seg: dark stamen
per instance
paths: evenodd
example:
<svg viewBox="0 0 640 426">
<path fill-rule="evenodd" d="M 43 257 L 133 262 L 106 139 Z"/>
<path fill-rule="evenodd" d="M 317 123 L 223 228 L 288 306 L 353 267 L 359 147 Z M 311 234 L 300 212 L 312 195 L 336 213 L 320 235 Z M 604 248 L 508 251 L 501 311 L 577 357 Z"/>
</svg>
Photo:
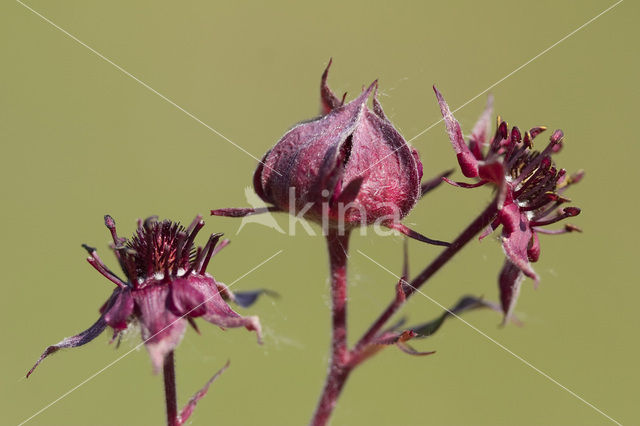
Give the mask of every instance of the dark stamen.
<svg viewBox="0 0 640 426">
<path fill-rule="evenodd" d="M 108 279 L 114 283 L 119 287 L 126 288 L 127 284 L 110 270 L 102 261 L 98 255 L 95 248 L 89 246 L 85 244 L 82 244 L 82 247 L 88 252 L 91 257 L 87 258 L 87 261 L 99 272 Z"/>
<path fill-rule="evenodd" d="M 114 243 L 116 247 L 120 246 L 121 242 L 117 234 L 115 221 L 114 220 L 110 215 L 105 215 L 104 217 L 105 225 L 109 230 L 112 236 Z"/>
<path fill-rule="evenodd" d="M 174 276 L 178 274 L 178 270 L 181 264 L 183 249 L 185 245 L 184 242 L 187 238 L 187 234 L 184 232 L 178 232 L 176 240 L 176 248 L 174 264 L 173 273 Z"/>
<path fill-rule="evenodd" d="M 187 227 L 186 232 L 189 235 L 202 220 L 202 215 L 197 215 L 189 226 Z"/>
<path fill-rule="evenodd" d="M 216 245 L 218 241 L 223 234 L 221 232 L 217 234 L 212 234 L 204 250 L 206 254 L 202 263 L 202 265 L 198 266 L 198 270 L 201 274 L 205 272 L 209 262 L 213 254 Z"/>
<path fill-rule="evenodd" d="M 541 152 L 535 160 L 530 162 L 522 171 L 520 177 L 524 178 L 531 173 L 532 173 L 542 160 L 542 159 L 551 155 L 554 151 L 556 145 L 562 142 L 563 134 L 561 130 L 556 130 L 550 138 L 550 141 L 546 148 Z"/>
<path fill-rule="evenodd" d="M 542 175 L 547 173 L 551 167 L 552 163 L 550 157 L 545 157 L 540 161 L 540 165 L 530 176 L 524 177 L 521 175 L 519 179 L 518 179 L 521 186 L 514 194 L 514 198 L 520 198 L 523 193 L 528 191 L 533 186 L 538 186 L 541 176 Z"/>
<path fill-rule="evenodd" d="M 580 213 L 580 209 L 576 207 L 568 207 L 560 211 L 558 215 L 552 218 L 546 220 L 538 221 L 532 221 L 531 226 L 539 227 L 540 226 L 544 226 L 555 223 L 568 217 L 576 216 Z"/>
<path fill-rule="evenodd" d="M 189 236 L 184 246 L 185 250 L 190 250 L 196 237 L 199 232 L 204 226 L 204 221 L 202 221 L 202 216 L 198 215 L 192 224 L 188 227 L 186 231 Z"/>
<path fill-rule="evenodd" d="M 122 250 L 122 260 L 124 271 L 127 276 L 135 289 L 138 287 L 138 281 L 137 283 L 138 276 L 136 267 L 134 259 L 131 253 L 127 251 L 131 249 L 124 247 L 118 250 Z"/>
</svg>

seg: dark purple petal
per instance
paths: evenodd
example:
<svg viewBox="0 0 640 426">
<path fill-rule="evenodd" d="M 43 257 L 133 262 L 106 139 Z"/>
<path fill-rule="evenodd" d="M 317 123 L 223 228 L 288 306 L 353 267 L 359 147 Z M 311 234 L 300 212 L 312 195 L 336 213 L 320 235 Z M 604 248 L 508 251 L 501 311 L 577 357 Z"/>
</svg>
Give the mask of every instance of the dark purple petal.
<svg viewBox="0 0 640 426">
<path fill-rule="evenodd" d="M 117 289 L 112 297 L 113 299 L 113 304 L 104 312 L 104 319 L 108 325 L 112 327 L 117 332 L 126 329 L 128 325 L 127 321 L 133 312 L 134 306 L 134 302 L 129 289 Z"/>
<path fill-rule="evenodd" d="M 229 360 L 225 365 L 209 379 L 201 389 L 192 396 L 186 405 L 182 410 L 179 416 L 178 423 L 179 425 L 183 425 L 188 419 L 192 413 L 195 407 L 199 400 L 203 398 L 206 394 L 210 386 L 229 366 Z"/>
<path fill-rule="evenodd" d="M 196 288 L 204 295 L 206 311 L 202 316 L 203 319 L 222 328 L 244 327 L 251 331 L 255 331 L 258 337 L 258 341 L 261 342 L 262 338 L 260 322 L 256 316 L 244 317 L 238 314 L 230 308 L 223 298 L 213 278 L 206 276 L 190 277 L 190 284 Z"/>
<path fill-rule="evenodd" d="M 86 330 L 74 336 L 66 338 L 54 345 L 47 347 L 35 364 L 28 372 L 26 376 L 28 378 L 36 368 L 45 358 L 63 348 L 71 348 L 81 346 L 93 340 L 103 332 L 107 325 L 106 321 L 104 320 L 104 316 L 101 315 L 97 321 L 90 327 Z"/>
<path fill-rule="evenodd" d="M 502 239 L 502 245 L 505 252 L 510 261 L 514 264 L 526 275 L 538 282 L 538 277 L 531 267 L 528 256 L 527 250 L 532 237 L 532 233 L 526 213 L 521 213 L 516 203 L 511 202 L 505 204 L 503 208 L 499 211 L 499 219 L 503 226 Z"/>
<path fill-rule="evenodd" d="M 455 151 L 463 174 L 467 177 L 478 177 L 478 161 L 465 142 L 464 139 L 461 128 L 457 120 L 455 119 L 443 97 L 435 86 L 433 88 L 437 98 L 450 140 Z"/>
<path fill-rule="evenodd" d="M 499 275 L 499 287 L 502 310 L 505 316 L 503 323 L 506 323 L 510 318 L 512 316 L 515 305 L 520 292 L 521 284 L 524 278 L 524 276 L 520 268 L 508 260 L 507 258 Z"/>
<path fill-rule="evenodd" d="M 504 165 L 499 161 L 491 161 L 493 162 L 483 163 L 479 166 L 479 175 L 482 179 L 493 183 L 498 187 L 497 200 L 498 209 L 501 209 L 507 199 L 511 199 L 512 197 L 510 186 L 505 178 L 505 172 Z"/>
<path fill-rule="evenodd" d="M 199 290 L 191 285 L 190 280 L 193 276 L 185 278 L 179 278 L 173 281 L 170 286 L 169 301 L 168 305 L 175 315 L 195 318 L 201 316 L 206 312 L 205 297 Z"/>
<path fill-rule="evenodd" d="M 167 299 L 169 291 L 168 285 L 159 284 L 138 290 L 132 293 L 134 298 L 141 326 L 142 338 L 151 358 L 154 372 L 158 372 L 163 365 L 165 356 L 179 344 L 185 331 L 187 322 L 184 318 L 177 316 L 167 308 Z"/>
<path fill-rule="evenodd" d="M 492 182 L 498 185 L 498 186 L 502 185 L 505 179 L 505 173 L 504 166 L 499 162 L 492 162 L 479 165 L 478 170 L 479 177 L 484 180 Z"/>
</svg>

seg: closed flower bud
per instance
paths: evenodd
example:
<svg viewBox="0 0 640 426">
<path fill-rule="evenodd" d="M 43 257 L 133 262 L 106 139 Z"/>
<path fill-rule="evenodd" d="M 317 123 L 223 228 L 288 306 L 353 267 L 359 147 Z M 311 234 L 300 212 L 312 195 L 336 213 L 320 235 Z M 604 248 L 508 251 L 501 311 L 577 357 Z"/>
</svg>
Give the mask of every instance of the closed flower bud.
<svg viewBox="0 0 640 426">
<path fill-rule="evenodd" d="M 324 229 L 333 228 L 343 233 L 355 227 L 377 224 L 387 227 L 423 241 L 441 245 L 446 243 L 431 240 L 399 223 L 410 211 L 421 196 L 422 164 L 416 151 L 405 140 L 389 121 L 377 99 L 377 80 L 373 83 L 354 100 L 346 104 L 334 95 L 326 83 L 330 62 L 321 79 L 321 95 L 323 116 L 302 122 L 291 129 L 265 155 L 255 171 L 253 181 L 255 191 L 263 201 L 272 205 L 267 209 L 221 209 L 211 211 L 215 215 L 236 217 L 268 211 L 286 211 L 293 215 L 321 224 Z M 372 108 L 367 107 L 367 101 L 373 96 Z"/>
</svg>

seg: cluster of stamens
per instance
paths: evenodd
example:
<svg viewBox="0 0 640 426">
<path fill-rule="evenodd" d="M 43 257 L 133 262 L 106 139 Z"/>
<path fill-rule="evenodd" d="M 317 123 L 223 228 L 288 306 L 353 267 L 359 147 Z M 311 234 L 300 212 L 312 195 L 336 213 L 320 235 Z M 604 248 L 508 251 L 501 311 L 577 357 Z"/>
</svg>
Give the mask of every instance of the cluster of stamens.
<svg viewBox="0 0 640 426">
<path fill-rule="evenodd" d="M 529 212 L 528 217 L 533 220 L 531 226 L 542 226 L 554 223 L 565 218 L 575 216 L 581 211 L 575 207 L 568 207 L 560 210 L 551 218 L 546 217 L 569 200 L 561 195 L 566 187 L 580 180 L 582 176 L 582 172 L 568 177 L 565 169 L 557 169 L 551 159 L 551 155 L 561 150 L 564 136 L 562 130 L 556 130 L 550 138 L 549 143 L 542 152 L 532 150 L 534 137 L 545 131 L 546 127 L 535 127 L 522 134 L 519 128 L 515 126 L 509 131 L 507 123 L 499 118 L 496 133 L 489 145 L 489 149 L 485 161 L 495 161 L 500 156 L 504 166 L 506 184 L 510 186 L 508 193 L 518 205 L 521 211 Z M 542 218 L 546 220 L 535 221 Z"/>
<path fill-rule="evenodd" d="M 201 216 L 197 216 L 191 224 L 186 228 L 179 224 L 168 220 L 158 221 L 156 217 L 149 218 L 144 221 L 139 220 L 136 232 L 131 239 L 122 238 L 117 235 L 115 222 L 111 216 L 105 215 L 105 224 L 111 233 L 113 241 L 111 247 L 126 277 L 126 281 L 121 278 L 104 264 L 93 247 L 84 246 L 90 255 L 88 262 L 103 275 L 120 287 L 138 289 L 155 284 L 168 283 L 177 277 L 187 276 L 194 273 L 203 275 L 213 254 L 220 250 L 222 246 L 216 246 L 222 234 L 212 234 L 204 247 L 194 247 L 194 239 L 204 224 Z"/>
</svg>

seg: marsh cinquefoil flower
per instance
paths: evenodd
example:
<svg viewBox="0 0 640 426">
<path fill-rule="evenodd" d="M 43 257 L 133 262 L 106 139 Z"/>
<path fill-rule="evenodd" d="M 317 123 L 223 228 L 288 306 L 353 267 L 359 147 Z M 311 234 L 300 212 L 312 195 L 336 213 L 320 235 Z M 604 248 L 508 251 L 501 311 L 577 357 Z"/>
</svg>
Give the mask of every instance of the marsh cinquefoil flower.
<svg viewBox="0 0 640 426">
<path fill-rule="evenodd" d="M 549 230 L 543 227 L 580 214 L 578 207 L 561 207 L 569 200 L 561 195 L 569 186 L 581 180 L 583 172 L 568 176 L 565 169 L 557 169 L 550 157 L 561 150 L 564 136 L 561 130 L 554 131 L 547 146 L 541 152 L 533 150 L 533 139 L 546 129 L 536 126 L 523 134 L 517 127 L 510 128 L 498 116 L 496 134 L 489 140 L 489 124 L 492 111 L 492 97 L 488 101 L 487 106 L 473 130 L 468 145 L 464 140 L 461 128 L 439 91 L 434 87 L 450 140 L 456 153 L 461 170 L 465 177 L 480 179 L 474 184 L 446 181 L 454 185 L 469 188 L 492 184 L 497 187 L 497 201 L 498 213 L 489 228 L 480 237 L 485 236 L 502 225 L 501 239 L 506 259 L 499 276 L 499 284 L 502 307 L 506 320 L 510 316 L 515 305 L 524 276 L 531 278 L 537 283 L 539 279 L 531 266 L 531 262 L 536 262 L 541 254 L 538 234 L 557 234 L 580 230 L 569 223 L 563 229 Z"/>
<path fill-rule="evenodd" d="M 194 239 L 205 223 L 198 216 L 187 229 L 168 220 L 157 221 L 155 217 L 139 222 L 137 231 L 131 239 L 122 238 L 117 235 L 114 219 L 107 215 L 104 222 L 114 238 L 112 248 L 125 276 L 124 280 L 104 264 L 94 248 L 83 245 L 89 253 L 87 260 L 98 272 L 118 286 L 100 310 L 100 317 L 90 328 L 47 348 L 26 376 L 31 374 L 43 359 L 60 349 L 81 346 L 93 340 L 109 326 L 114 330 L 113 341 L 132 323 L 139 323 L 143 339 L 152 361 L 155 372 L 163 366 L 164 359 L 181 341 L 188 321 L 195 328 L 194 318 L 200 317 L 222 328 L 238 327 L 242 326 L 257 333 L 260 341 L 261 327 L 257 317 L 242 317 L 229 307 L 224 298 L 235 300 L 235 295 L 205 271 L 212 256 L 228 243 L 227 239 L 216 247 L 222 234 L 212 234 L 204 247 L 195 248 Z M 255 298 L 256 292 L 250 292 L 237 298 L 240 304 L 251 303 Z"/>
<path fill-rule="evenodd" d="M 410 211 L 422 194 L 420 182 L 423 174 L 422 164 L 416 150 L 409 145 L 387 118 L 376 96 L 377 80 L 373 83 L 354 100 L 346 104 L 336 96 L 326 84 L 330 62 L 322 75 L 321 84 L 322 116 L 299 123 L 285 134 L 272 149 L 267 152 L 255 171 L 253 179 L 254 190 L 262 200 L 271 205 L 268 211 L 284 211 L 344 232 L 359 226 L 378 224 L 396 230 L 413 238 L 439 245 L 447 244 L 429 239 L 410 229 L 400 222 Z M 261 212 L 254 209 L 221 209 L 211 211 L 214 216 L 242 216 Z M 373 110 L 366 105 L 373 93 Z"/>
</svg>

